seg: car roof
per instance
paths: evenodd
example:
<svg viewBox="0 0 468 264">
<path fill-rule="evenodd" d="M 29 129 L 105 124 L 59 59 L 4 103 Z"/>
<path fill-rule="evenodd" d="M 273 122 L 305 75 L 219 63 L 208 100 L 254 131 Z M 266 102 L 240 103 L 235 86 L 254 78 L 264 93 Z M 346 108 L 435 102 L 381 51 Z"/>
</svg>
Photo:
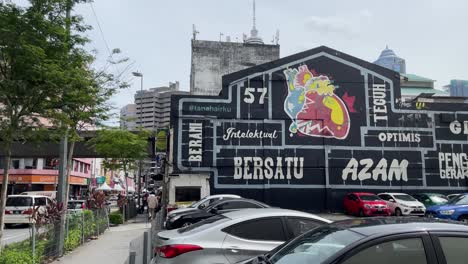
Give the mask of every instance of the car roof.
<svg viewBox="0 0 468 264">
<path fill-rule="evenodd" d="M 27 197 L 42 198 L 47 198 L 51 199 L 50 198 L 49 196 L 39 195 L 32 195 L 28 194 L 26 195 L 8 195 L 8 197 L 6 198 L 13 197 Z"/>
<path fill-rule="evenodd" d="M 369 218 L 351 219 L 339 221 L 332 223 L 331 226 L 335 226 L 344 229 L 348 229 L 366 236 L 403 233 L 429 231 L 451 231 L 464 232 L 468 233 L 468 225 L 461 222 L 450 221 L 433 218 L 409 217 L 377 217 L 373 218 Z"/>
<path fill-rule="evenodd" d="M 259 201 L 253 199 L 239 198 L 233 198 L 231 199 L 225 199 L 216 201 L 209 205 L 209 207 L 212 207 L 218 204 L 228 202 L 243 201 L 252 202 L 258 204 L 262 204 L 267 205 Z"/>
<path fill-rule="evenodd" d="M 275 208 L 253 208 L 251 209 L 243 209 L 235 211 L 224 213 L 223 216 L 227 217 L 233 220 L 238 220 L 250 218 L 256 218 L 274 216 L 293 216 L 302 217 L 313 218 L 324 221 L 324 222 L 331 223 L 332 221 L 325 219 L 315 215 L 299 211 L 287 209 Z"/>
<path fill-rule="evenodd" d="M 384 194 L 391 195 L 409 195 L 406 193 L 394 193 L 387 192 L 383 193 L 379 193 L 378 195 Z"/>
<path fill-rule="evenodd" d="M 366 192 L 354 192 L 352 193 L 348 193 L 350 194 L 360 195 L 358 196 L 362 195 L 376 195 L 374 193 Z"/>
<path fill-rule="evenodd" d="M 240 198 L 241 198 L 241 196 L 232 194 L 219 194 L 215 195 L 210 195 L 204 198 L 207 199 L 216 198 L 225 197 Z"/>
</svg>

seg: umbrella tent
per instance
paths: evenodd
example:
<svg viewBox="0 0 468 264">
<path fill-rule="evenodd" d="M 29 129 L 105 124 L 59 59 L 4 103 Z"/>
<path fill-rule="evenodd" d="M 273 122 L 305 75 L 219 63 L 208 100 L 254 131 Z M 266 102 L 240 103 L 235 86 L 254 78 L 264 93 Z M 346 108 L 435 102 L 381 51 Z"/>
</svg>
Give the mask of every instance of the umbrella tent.
<svg viewBox="0 0 468 264">
<path fill-rule="evenodd" d="M 124 191 L 124 189 L 119 185 L 121 184 L 115 184 L 113 190 L 116 191 Z"/>
<path fill-rule="evenodd" d="M 113 189 L 108 185 L 107 184 L 105 181 L 101 186 L 96 189 L 96 190 L 101 191 L 112 191 Z"/>
</svg>

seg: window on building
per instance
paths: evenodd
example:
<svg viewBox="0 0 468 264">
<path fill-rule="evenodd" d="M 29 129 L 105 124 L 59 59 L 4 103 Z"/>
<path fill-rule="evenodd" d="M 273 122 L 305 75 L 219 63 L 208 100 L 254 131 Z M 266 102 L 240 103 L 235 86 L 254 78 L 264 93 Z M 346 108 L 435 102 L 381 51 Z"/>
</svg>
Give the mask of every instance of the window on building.
<svg viewBox="0 0 468 264">
<path fill-rule="evenodd" d="M 79 161 L 80 166 L 79 164 L 80 170 L 78 171 L 83 172 L 84 172 L 84 163 L 80 162 Z"/>
<path fill-rule="evenodd" d="M 37 169 L 37 159 L 35 158 L 27 158 L 29 159 L 25 159 L 25 169 Z"/>
<path fill-rule="evenodd" d="M 58 169 L 59 165 L 59 159 L 55 158 L 46 158 L 45 160 L 43 169 L 55 170 Z"/>
<path fill-rule="evenodd" d="M 183 202 L 196 201 L 200 200 L 201 196 L 200 194 L 201 190 L 201 187 L 176 187 L 175 190 L 176 198 L 175 202 Z"/>
<path fill-rule="evenodd" d="M 18 159 L 12 159 L 11 162 L 11 169 L 20 169 L 20 160 Z"/>
</svg>

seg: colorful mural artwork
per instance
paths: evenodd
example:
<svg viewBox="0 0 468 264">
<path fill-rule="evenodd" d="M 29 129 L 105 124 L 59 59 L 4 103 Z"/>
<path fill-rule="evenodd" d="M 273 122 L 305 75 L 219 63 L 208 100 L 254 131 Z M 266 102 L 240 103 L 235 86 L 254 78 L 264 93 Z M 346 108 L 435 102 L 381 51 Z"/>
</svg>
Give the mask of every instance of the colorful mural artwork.
<svg viewBox="0 0 468 264">
<path fill-rule="evenodd" d="M 266 202 L 277 207 L 316 211 L 341 209 L 343 196 L 351 190 L 374 192 L 392 191 L 399 192 L 416 192 L 427 191 L 445 193 L 468 192 L 468 104 L 462 104 L 401 102 L 400 77 L 398 73 L 332 49 L 323 46 L 228 75 L 223 77 L 223 88 L 219 96 L 198 96 L 174 95 L 171 103 L 172 155 L 175 174 L 201 173 L 210 175 L 211 193 L 232 193 Z"/>
<path fill-rule="evenodd" d="M 319 137 L 325 137 L 341 139 L 345 139 L 349 131 L 350 123 L 348 110 L 342 100 L 334 93 L 335 87 L 331 82 L 327 76 L 323 75 L 314 76 L 309 70 L 306 64 L 296 69 L 288 69 L 284 71 L 287 82 L 288 91 L 288 95 L 285 100 L 284 109 L 290 118 L 292 122 L 289 128 L 290 133 L 295 133 L 299 132 L 303 135 Z"/>
</svg>

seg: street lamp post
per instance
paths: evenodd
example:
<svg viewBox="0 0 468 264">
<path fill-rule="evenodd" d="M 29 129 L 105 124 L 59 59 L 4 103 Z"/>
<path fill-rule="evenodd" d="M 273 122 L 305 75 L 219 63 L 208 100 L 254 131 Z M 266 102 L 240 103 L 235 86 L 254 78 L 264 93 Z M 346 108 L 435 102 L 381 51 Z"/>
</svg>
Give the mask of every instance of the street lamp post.
<svg viewBox="0 0 468 264">
<path fill-rule="evenodd" d="M 143 108 L 143 74 L 139 72 L 132 72 L 133 76 L 138 77 L 139 77 L 141 81 L 140 90 L 140 104 L 139 119 L 140 127 L 142 130 L 143 126 L 142 118 Z M 137 203 L 139 209 L 141 205 L 141 188 L 142 166 L 142 162 L 143 161 L 139 160 L 139 175 L 137 180 L 138 188 L 138 198 Z"/>
</svg>

